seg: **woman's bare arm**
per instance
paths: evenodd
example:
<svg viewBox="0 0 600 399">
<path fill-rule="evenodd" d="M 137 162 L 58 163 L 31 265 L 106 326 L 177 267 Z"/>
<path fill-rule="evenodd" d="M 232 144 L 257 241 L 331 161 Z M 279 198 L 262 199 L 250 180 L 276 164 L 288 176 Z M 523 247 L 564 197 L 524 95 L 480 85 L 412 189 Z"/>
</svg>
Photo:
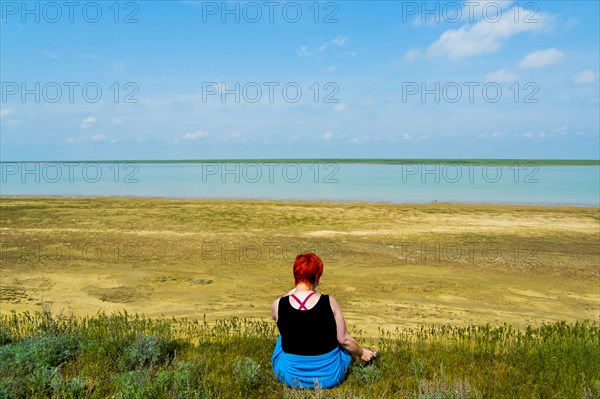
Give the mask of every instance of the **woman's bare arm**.
<svg viewBox="0 0 600 399">
<path fill-rule="evenodd" d="M 272 319 L 277 322 L 278 308 L 280 298 L 278 298 L 272 303 L 271 312 Z"/>
<path fill-rule="evenodd" d="M 377 356 L 376 353 L 360 346 L 356 340 L 350 336 L 346 328 L 345 321 L 338 303 L 331 295 L 330 298 L 330 302 L 336 323 L 337 329 L 337 337 L 338 341 L 346 350 L 355 355 L 359 356 L 362 360 L 366 362 L 370 361 Z"/>
</svg>

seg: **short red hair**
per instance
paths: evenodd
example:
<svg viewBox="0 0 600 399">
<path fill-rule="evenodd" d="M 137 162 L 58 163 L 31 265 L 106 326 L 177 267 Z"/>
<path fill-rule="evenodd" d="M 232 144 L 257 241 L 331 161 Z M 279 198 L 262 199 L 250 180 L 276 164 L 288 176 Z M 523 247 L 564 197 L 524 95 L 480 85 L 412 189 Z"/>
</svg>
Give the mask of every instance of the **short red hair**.
<svg viewBox="0 0 600 399">
<path fill-rule="evenodd" d="M 319 280 L 323 272 L 323 262 L 315 253 L 305 253 L 297 256 L 294 263 L 293 270 L 296 285 L 303 282 L 314 286 Z"/>
</svg>

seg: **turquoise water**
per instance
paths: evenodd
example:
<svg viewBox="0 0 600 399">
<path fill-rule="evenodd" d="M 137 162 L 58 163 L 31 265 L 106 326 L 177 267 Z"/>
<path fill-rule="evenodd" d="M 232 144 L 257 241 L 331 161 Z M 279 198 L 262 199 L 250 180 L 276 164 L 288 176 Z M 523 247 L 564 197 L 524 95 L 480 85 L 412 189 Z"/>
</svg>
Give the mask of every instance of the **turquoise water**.
<svg viewBox="0 0 600 399">
<path fill-rule="evenodd" d="M 7 195 L 125 196 L 147 196 L 199 198 L 262 198 L 296 200 L 318 200 L 416 203 L 445 202 L 600 205 L 600 168 L 596 166 L 538 166 L 533 163 L 522 163 L 511 166 L 498 166 L 494 164 L 466 165 L 453 165 L 444 163 L 383 165 L 373 164 L 297 163 L 292 162 L 276 164 L 256 163 L 172 163 L 168 164 L 134 163 L 75 163 L 54 162 L 50 163 L 2 163 L 0 194 Z"/>
</svg>

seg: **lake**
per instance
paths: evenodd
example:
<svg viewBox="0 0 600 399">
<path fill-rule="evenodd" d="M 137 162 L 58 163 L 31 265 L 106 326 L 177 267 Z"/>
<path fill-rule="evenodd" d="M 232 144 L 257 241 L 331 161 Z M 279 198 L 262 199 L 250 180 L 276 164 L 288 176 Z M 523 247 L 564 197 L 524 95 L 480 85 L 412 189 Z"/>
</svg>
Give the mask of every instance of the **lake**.
<svg viewBox="0 0 600 399">
<path fill-rule="evenodd" d="M 2 162 L 1 167 L 1 195 L 119 196 L 146 196 L 198 198 L 262 198 L 292 200 L 320 200 L 407 203 L 455 202 L 471 203 L 560 204 L 600 206 L 600 166 L 545 166 L 532 161 L 515 162 L 509 165 L 491 162 L 469 163 L 445 163 L 356 164 L 329 162 L 214 162 L 172 163 L 98 162 Z"/>
</svg>

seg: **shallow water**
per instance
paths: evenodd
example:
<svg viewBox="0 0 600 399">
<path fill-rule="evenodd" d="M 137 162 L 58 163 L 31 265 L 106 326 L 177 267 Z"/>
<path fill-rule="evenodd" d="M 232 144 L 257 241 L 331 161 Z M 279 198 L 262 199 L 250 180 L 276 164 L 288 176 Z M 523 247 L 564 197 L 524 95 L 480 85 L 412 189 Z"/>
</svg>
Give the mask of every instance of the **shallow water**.
<svg viewBox="0 0 600 399">
<path fill-rule="evenodd" d="M 87 162 L 72 163 L 62 162 L 28 163 L 2 163 L 2 195 L 34 195 L 145 196 L 203 198 L 263 198 L 297 200 L 321 200 L 408 203 L 449 202 L 600 205 L 600 168 L 596 166 L 540 166 L 532 162 L 523 162 L 508 166 L 491 163 L 478 165 L 445 163 L 421 164 L 406 163 L 389 165 L 373 164 L 301 163 L 103 163 Z"/>
</svg>

